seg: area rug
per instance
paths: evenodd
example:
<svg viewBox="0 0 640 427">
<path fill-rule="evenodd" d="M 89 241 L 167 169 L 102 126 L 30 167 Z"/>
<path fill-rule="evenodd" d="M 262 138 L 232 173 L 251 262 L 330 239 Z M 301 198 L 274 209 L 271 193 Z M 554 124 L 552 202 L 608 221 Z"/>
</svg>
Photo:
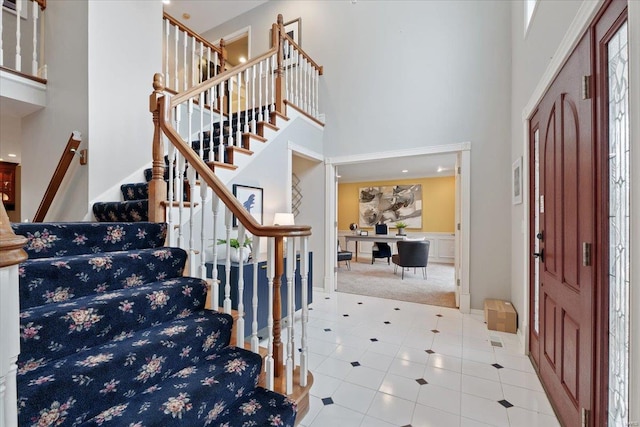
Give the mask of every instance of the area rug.
<svg viewBox="0 0 640 427">
<path fill-rule="evenodd" d="M 415 274 L 413 268 L 404 271 L 404 280 L 401 279 L 401 272 L 400 267 L 394 276 L 394 264 L 388 265 L 385 260 L 378 260 L 372 265 L 368 259 L 360 259 L 359 262 L 351 261 L 351 270 L 347 269 L 344 262 L 340 263 L 337 276 L 337 291 L 341 292 L 433 305 L 448 307 L 455 307 L 455 274 L 453 265 L 447 264 L 429 263 L 427 270 L 427 280 L 423 278 L 422 269 L 416 269 Z"/>
</svg>

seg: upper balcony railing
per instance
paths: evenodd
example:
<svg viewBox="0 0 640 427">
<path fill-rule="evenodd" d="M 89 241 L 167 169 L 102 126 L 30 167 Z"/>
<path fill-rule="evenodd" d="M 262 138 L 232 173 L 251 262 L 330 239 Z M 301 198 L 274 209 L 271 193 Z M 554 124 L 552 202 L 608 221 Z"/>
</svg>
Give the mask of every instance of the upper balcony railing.
<svg viewBox="0 0 640 427">
<path fill-rule="evenodd" d="M 47 77 L 44 44 L 44 11 L 46 7 L 46 0 L 4 0 L 2 8 L 2 19 L 0 19 L 0 68 L 20 74 L 38 81 L 44 82 Z"/>
</svg>

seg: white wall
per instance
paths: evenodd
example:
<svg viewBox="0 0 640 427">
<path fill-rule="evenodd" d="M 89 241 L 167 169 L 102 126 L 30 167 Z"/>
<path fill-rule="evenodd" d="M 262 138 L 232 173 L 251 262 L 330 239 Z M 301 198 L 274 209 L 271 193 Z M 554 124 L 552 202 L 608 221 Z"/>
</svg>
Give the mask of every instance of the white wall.
<svg viewBox="0 0 640 427">
<path fill-rule="evenodd" d="M 324 141 L 324 156 L 359 154 L 471 141 L 471 301 L 472 308 L 482 308 L 484 298 L 510 298 L 511 278 L 510 203 L 510 176 L 511 2 L 497 1 L 467 2 L 432 1 L 363 1 L 355 3 L 344 1 L 319 1 L 309 2 L 279 1 L 267 3 L 206 33 L 206 37 L 213 40 L 248 25 L 252 26 L 251 39 L 254 55 L 263 52 L 269 47 L 269 29 L 280 12 L 286 20 L 302 17 L 302 47 L 324 68 L 325 74 L 320 80 L 320 112 L 326 114 Z"/>
<path fill-rule="evenodd" d="M 47 41 L 48 82 L 47 87 L 47 107 L 23 118 L 22 123 L 22 218 L 33 218 L 68 140 L 74 130 L 80 131 L 84 137 L 80 149 L 87 147 L 88 131 L 88 87 L 87 64 L 88 55 L 87 32 L 87 3 L 70 0 L 58 0 L 47 4 L 46 15 L 45 37 Z M 72 176 L 67 199 L 62 203 L 58 200 L 53 201 L 58 205 L 56 220 L 64 221 L 82 219 L 87 208 L 87 167 L 82 167 Z"/>
<path fill-rule="evenodd" d="M 88 195 L 90 202 L 132 172 L 151 163 L 153 127 L 148 98 L 153 90 L 152 85 L 154 73 L 162 71 L 162 1 L 109 0 L 89 1 L 88 12 L 89 33 L 88 42 L 88 64 L 89 88 L 88 98 L 90 139 Z"/>
<path fill-rule="evenodd" d="M 512 92 L 511 101 L 512 105 L 511 118 L 511 161 L 524 155 L 524 131 L 523 110 L 554 56 L 555 52 L 582 3 L 571 1 L 539 1 L 526 36 L 524 32 L 524 2 L 513 2 L 512 15 Z M 524 203 L 511 208 L 511 300 L 519 314 L 519 328 L 528 321 L 525 315 L 528 311 L 526 307 L 528 284 L 525 279 L 525 262 L 528 262 L 528 253 L 524 247 L 526 229 Z M 523 183 L 524 187 L 528 187 L 528 178 L 525 174 Z M 527 164 L 523 170 L 528 171 Z M 529 193 L 525 190 L 525 197 Z"/>
</svg>

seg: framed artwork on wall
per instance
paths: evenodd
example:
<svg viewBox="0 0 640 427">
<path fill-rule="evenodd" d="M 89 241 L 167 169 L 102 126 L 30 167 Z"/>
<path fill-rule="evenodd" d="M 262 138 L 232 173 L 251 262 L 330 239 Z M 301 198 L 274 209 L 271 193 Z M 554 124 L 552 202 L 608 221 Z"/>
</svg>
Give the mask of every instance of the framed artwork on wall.
<svg viewBox="0 0 640 427">
<path fill-rule="evenodd" d="M 285 32 L 288 36 L 292 38 L 295 43 L 302 48 L 301 41 L 301 18 L 298 18 L 287 22 L 283 24 Z"/>
<path fill-rule="evenodd" d="M 523 181 L 522 176 L 522 157 L 518 157 L 512 165 L 512 205 L 522 204 Z"/>
<path fill-rule="evenodd" d="M 401 221 L 405 223 L 410 228 L 422 228 L 422 184 L 409 184 L 407 185 L 381 186 L 359 188 L 359 227 L 372 227 L 378 224 L 387 224 L 392 227 L 396 222 Z"/>
<path fill-rule="evenodd" d="M 259 224 L 263 224 L 263 188 L 248 186 L 237 184 L 233 184 L 233 194 L 243 206 Z M 238 227 L 238 222 L 237 218 L 234 214 L 233 219 L 233 227 Z"/>
</svg>

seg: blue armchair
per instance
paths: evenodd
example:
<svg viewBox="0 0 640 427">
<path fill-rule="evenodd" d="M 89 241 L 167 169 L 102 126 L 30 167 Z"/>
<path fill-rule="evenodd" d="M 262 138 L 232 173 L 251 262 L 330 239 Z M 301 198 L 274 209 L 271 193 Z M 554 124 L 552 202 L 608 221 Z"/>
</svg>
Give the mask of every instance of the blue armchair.
<svg viewBox="0 0 640 427">
<path fill-rule="evenodd" d="M 390 245 L 385 242 L 375 242 L 373 247 L 372 254 L 372 265 L 376 258 L 387 258 L 388 265 L 390 265 L 390 259 L 392 254 Z M 375 227 L 375 235 L 384 235 L 388 234 L 388 228 L 386 224 L 377 224 Z"/>
</svg>

